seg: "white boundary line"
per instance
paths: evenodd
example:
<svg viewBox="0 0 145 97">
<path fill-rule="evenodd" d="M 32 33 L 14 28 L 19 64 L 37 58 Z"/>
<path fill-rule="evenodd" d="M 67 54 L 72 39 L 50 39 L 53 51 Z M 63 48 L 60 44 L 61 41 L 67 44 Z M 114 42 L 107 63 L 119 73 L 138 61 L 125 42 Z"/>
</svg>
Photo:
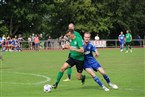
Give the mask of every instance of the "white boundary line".
<svg viewBox="0 0 145 97">
<path fill-rule="evenodd" d="M 139 89 L 127 88 L 121 88 L 121 90 L 132 91 L 142 91 L 140 92 L 145 91 L 143 88 L 143 90 Z"/>
<path fill-rule="evenodd" d="M 13 73 L 21 75 L 29 75 L 38 77 L 45 78 L 45 80 L 39 82 L 31 83 L 26 83 L 12 82 L 1 82 L 2 85 L 2 83 L 13 84 L 18 84 L 27 85 L 25 84 L 30 85 L 36 85 L 43 84 L 50 81 L 52 79 L 48 77 L 43 75 L 30 73 L 26 73 L 14 72 L 6 72 L 9 73 Z"/>
</svg>

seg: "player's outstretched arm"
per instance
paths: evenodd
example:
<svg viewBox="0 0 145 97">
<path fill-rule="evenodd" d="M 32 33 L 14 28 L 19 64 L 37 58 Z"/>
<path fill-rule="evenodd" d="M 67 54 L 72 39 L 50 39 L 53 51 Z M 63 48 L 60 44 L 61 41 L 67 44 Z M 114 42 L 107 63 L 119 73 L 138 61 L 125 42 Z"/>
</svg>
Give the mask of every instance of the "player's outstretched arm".
<svg viewBox="0 0 145 97">
<path fill-rule="evenodd" d="M 85 48 L 81 47 L 78 49 L 71 47 L 70 46 L 70 50 L 73 50 L 77 52 L 84 53 L 84 49 Z"/>
</svg>

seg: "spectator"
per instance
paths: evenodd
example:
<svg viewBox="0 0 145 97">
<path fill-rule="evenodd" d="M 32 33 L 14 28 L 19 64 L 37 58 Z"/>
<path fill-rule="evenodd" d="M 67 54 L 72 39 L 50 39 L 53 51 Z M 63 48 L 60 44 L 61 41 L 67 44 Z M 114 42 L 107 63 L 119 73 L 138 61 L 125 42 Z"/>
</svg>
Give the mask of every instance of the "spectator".
<svg viewBox="0 0 145 97">
<path fill-rule="evenodd" d="M 35 50 L 39 51 L 40 41 L 39 40 L 39 36 L 38 38 L 37 33 L 34 38 Z"/>
<path fill-rule="evenodd" d="M 95 37 L 95 40 L 100 40 L 98 33 Z"/>
<path fill-rule="evenodd" d="M 17 43 L 15 38 L 12 38 L 11 49 L 12 51 L 16 51 Z"/>
<path fill-rule="evenodd" d="M 32 48 L 32 41 L 31 34 L 28 38 L 28 45 L 30 47 L 28 47 L 30 51 Z"/>
<path fill-rule="evenodd" d="M 141 42 L 141 38 L 138 33 L 136 37 L 137 41 L 137 45 L 140 46 Z"/>
<path fill-rule="evenodd" d="M 48 36 L 47 44 L 48 42 L 47 48 L 51 48 L 51 43 L 52 41 L 51 36 Z"/>
<path fill-rule="evenodd" d="M 20 49 L 22 52 L 22 43 L 24 40 L 20 34 L 19 33 L 18 40 L 19 44 L 20 42 Z"/>
<path fill-rule="evenodd" d="M 7 37 L 7 41 L 8 40 L 11 38 L 9 34 Z"/>
<path fill-rule="evenodd" d="M 61 35 L 58 40 L 59 45 L 59 49 L 63 48 L 62 47 L 62 45 L 61 47 L 62 43 L 63 35 Z"/>
<path fill-rule="evenodd" d="M 6 38 L 4 34 L 2 37 L 2 40 L 6 40 Z"/>
<path fill-rule="evenodd" d="M 32 43 L 32 49 L 36 48 L 35 47 L 34 38 L 35 37 L 33 33 L 31 37 Z"/>
<path fill-rule="evenodd" d="M 12 50 L 12 40 L 10 36 L 8 36 L 7 41 L 8 39 L 8 43 L 7 50 L 11 52 Z"/>
<path fill-rule="evenodd" d="M 5 39 L 3 39 L 2 42 L 2 50 L 3 52 L 7 51 L 8 41 Z"/>
</svg>

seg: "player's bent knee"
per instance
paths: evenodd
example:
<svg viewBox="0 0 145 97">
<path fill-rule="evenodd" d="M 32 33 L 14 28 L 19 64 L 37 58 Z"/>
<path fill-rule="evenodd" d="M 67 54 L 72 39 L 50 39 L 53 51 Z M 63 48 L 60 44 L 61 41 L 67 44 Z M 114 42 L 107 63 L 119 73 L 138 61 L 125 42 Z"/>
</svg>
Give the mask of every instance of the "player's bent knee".
<svg viewBox="0 0 145 97">
<path fill-rule="evenodd" d="M 70 66 L 66 63 L 64 63 L 64 64 L 60 69 L 61 72 L 63 72 Z"/>
<path fill-rule="evenodd" d="M 67 68 L 61 67 L 60 70 L 62 72 L 64 72 L 66 69 Z"/>
<path fill-rule="evenodd" d="M 81 80 L 81 77 L 78 76 L 77 79 L 80 80 Z"/>
<path fill-rule="evenodd" d="M 80 80 L 81 80 L 82 76 L 83 75 L 77 75 L 77 79 Z"/>
</svg>

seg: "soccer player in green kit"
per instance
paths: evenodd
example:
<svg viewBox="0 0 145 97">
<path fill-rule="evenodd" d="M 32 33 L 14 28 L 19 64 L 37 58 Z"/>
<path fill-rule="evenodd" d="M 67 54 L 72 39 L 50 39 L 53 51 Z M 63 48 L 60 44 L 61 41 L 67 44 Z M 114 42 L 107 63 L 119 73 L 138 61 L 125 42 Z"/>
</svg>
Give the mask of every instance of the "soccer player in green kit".
<svg viewBox="0 0 145 97">
<path fill-rule="evenodd" d="M 70 29 L 71 30 L 68 30 L 66 34 L 67 36 L 70 40 L 70 45 L 64 45 L 64 47 L 62 48 L 69 49 L 70 51 L 70 55 L 67 61 L 64 63 L 60 69 L 60 71 L 58 73 L 56 81 L 54 85 L 53 84 L 53 88 L 54 88 L 56 89 L 62 77 L 64 72 L 67 68 L 72 67 L 75 65 L 76 65 L 77 73 L 77 77 L 80 81 L 81 79 L 82 85 L 85 81 L 85 75 L 82 75 L 83 68 L 84 66 L 83 67 L 84 63 L 84 53 L 83 42 L 81 38 L 74 35 L 74 30 Z"/>
<path fill-rule="evenodd" d="M 128 30 L 127 29 L 125 37 L 126 47 L 126 52 L 124 53 L 128 53 L 128 48 L 130 48 L 130 52 L 132 53 L 131 44 L 132 39 L 132 35 L 130 34 Z"/>
<path fill-rule="evenodd" d="M 67 78 L 62 81 L 70 81 L 71 79 L 72 70 L 73 69 L 69 68 L 67 70 Z M 74 35 L 81 38 L 83 41 L 82 37 L 79 32 L 75 31 L 74 31 Z M 70 29 L 74 30 L 74 27 L 75 28 L 73 23 L 71 23 L 68 25 L 68 29 Z M 69 54 L 68 59 L 70 55 L 71 54 Z"/>
</svg>

